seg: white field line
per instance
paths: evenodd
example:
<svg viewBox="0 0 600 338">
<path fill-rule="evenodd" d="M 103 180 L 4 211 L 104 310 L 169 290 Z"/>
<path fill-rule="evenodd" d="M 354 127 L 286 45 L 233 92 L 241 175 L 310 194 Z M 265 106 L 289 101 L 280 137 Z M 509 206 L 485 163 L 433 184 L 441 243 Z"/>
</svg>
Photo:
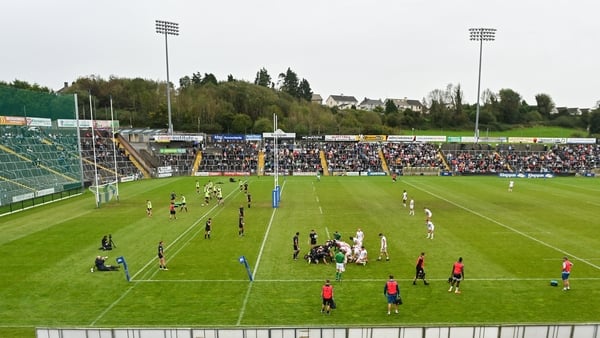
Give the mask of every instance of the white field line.
<svg viewBox="0 0 600 338">
<path fill-rule="evenodd" d="M 136 283 L 131 283 L 131 286 L 124 291 L 122 295 L 101 312 L 91 323 L 90 326 L 93 326 L 109 312 L 115 306 L 123 299 L 128 295 L 131 290 L 138 284 Z M 192 230 L 195 226 L 199 224 L 202 219 L 205 218 L 208 213 L 212 211 L 216 208 L 221 206 L 217 204 L 210 209 L 206 212 L 196 221 L 189 227 L 169 245 L 168 244 L 167 249 L 175 244 L 186 234 Z M 154 257 L 146 264 L 135 274 L 131 277 L 130 282 L 135 282 L 134 278 L 143 271 L 145 271 L 147 267 L 155 261 Z M 172 256 L 174 256 L 182 249 L 186 246 L 193 237 L 193 236 L 180 247 Z M 235 189 L 227 195 L 224 199 L 227 200 L 230 196 L 239 190 Z M 159 270 L 157 268 L 150 276 L 151 279 Z M 145 273 L 146 276 L 149 273 Z M 221 212 L 219 211 L 217 214 Z"/>
<path fill-rule="evenodd" d="M 564 183 L 560 182 L 555 182 L 556 185 L 560 185 L 573 188 L 578 189 L 586 190 L 598 193 L 600 190 L 598 189 L 594 189 L 589 187 L 589 185 L 587 186 L 581 186 L 569 184 Z M 593 182 L 593 179 L 592 180 Z"/>
<path fill-rule="evenodd" d="M 223 210 L 219 204 L 215 204 L 215 205 L 205 212 L 193 223 L 184 231 L 171 243 L 165 248 L 165 252 L 170 248 L 176 244 L 186 235 L 191 231 L 210 213 L 217 208 L 221 208 L 216 214 L 219 214 L 221 210 Z M 146 270 L 150 264 L 154 264 L 156 259 L 154 258 L 148 261 L 138 272 L 131 277 L 131 281 L 135 279 L 137 275 Z M 235 189 L 229 193 L 224 199 L 226 200 L 231 197 L 231 195 L 239 193 L 239 190 Z M 169 256 L 174 257 L 177 253 L 181 251 L 190 240 L 188 240 L 185 244 L 180 247 L 176 252 Z M 159 270 L 155 270 L 153 274 L 154 274 Z"/>
<path fill-rule="evenodd" d="M 166 280 L 161 280 L 154 279 L 150 280 L 137 280 L 136 283 L 250 283 L 247 279 L 215 280 L 204 279 L 194 280 L 174 280 L 170 279 Z M 537 277 L 493 278 L 472 278 L 464 279 L 470 282 L 475 281 L 483 282 L 490 281 L 513 281 L 517 282 L 524 281 L 547 281 L 557 279 L 555 275 L 552 277 Z M 323 279 L 267 279 L 263 280 L 254 280 L 254 283 L 294 283 L 323 282 Z M 381 279 L 344 279 L 344 283 L 385 283 L 385 280 Z M 575 280 L 582 281 L 586 280 L 591 281 L 596 281 L 600 280 L 600 277 L 585 277 L 577 278 L 571 277 L 570 280 Z M 413 278 L 395 279 L 401 281 L 412 282 Z M 447 279 L 427 279 L 430 281 L 441 281 L 445 283 Z"/>
<path fill-rule="evenodd" d="M 574 255 L 564 250 L 545 242 L 523 232 L 482 214 L 441 196 L 408 182 L 403 182 L 409 185 L 434 197 L 444 201 L 455 206 L 475 215 L 480 217 L 488 221 L 496 224 L 502 227 L 518 234 L 529 239 L 559 252 L 574 259 L 582 262 L 596 269 L 600 270 L 600 266 L 592 263 L 588 260 Z"/>
<path fill-rule="evenodd" d="M 588 201 L 585 202 L 585 203 L 596 206 L 599 206 L 600 208 L 600 203 L 596 203 Z"/>
<path fill-rule="evenodd" d="M 551 232 L 545 231 L 530 231 L 526 232 L 522 232 L 525 234 L 551 234 Z M 489 232 L 492 234 L 516 234 L 512 231 L 496 231 L 494 232 Z"/>
<path fill-rule="evenodd" d="M 257 258 L 252 276 L 252 280 L 255 280 L 256 273 L 258 269 L 264 249 L 275 215 L 278 208 L 274 208 L 262 241 Z M 245 311 L 251 291 L 253 282 L 250 282 L 247 289 L 240 311 L 239 316 L 235 326 L 239 326 L 245 313 Z M 285 179 L 283 185 L 282 183 L 280 194 L 282 194 L 286 183 Z"/>
</svg>

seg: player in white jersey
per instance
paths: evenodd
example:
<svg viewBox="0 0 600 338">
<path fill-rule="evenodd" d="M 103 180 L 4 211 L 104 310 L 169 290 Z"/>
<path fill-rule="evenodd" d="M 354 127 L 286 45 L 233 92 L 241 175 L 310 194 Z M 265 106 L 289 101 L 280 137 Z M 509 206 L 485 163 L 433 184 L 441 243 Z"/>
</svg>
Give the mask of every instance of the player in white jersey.
<svg viewBox="0 0 600 338">
<path fill-rule="evenodd" d="M 352 261 L 355 261 L 358 257 L 360 253 L 362 244 L 363 243 L 359 241 L 357 237 L 350 237 L 350 238 L 352 242 Z"/>
<path fill-rule="evenodd" d="M 381 260 L 383 255 L 387 256 L 386 257 L 386 261 L 389 261 L 389 255 L 387 249 L 387 240 L 383 233 L 379 233 L 380 241 L 380 253 L 378 259 L 379 260 Z"/>
<path fill-rule="evenodd" d="M 407 206 L 407 202 L 408 198 L 407 192 L 408 191 L 404 190 L 402 196 L 402 200 L 404 208 L 405 207 Z"/>
<path fill-rule="evenodd" d="M 367 264 L 368 260 L 368 256 L 367 251 L 363 245 L 360 249 L 360 252 L 358 257 L 356 261 L 356 264 L 363 265 L 363 266 Z"/>
<path fill-rule="evenodd" d="M 432 214 L 431 210 L 426 207 L 425 206 L 424 211 L 426 218 L 426 220 L 427 222 L 431 220 Z"/>
<path fill-rule="evenodd" d="M 409 203 L 409 215 L 413 216 L 415 215 L 415 211 L 414 210 L 415 204 L 414 199 L 411 199 Z"/>
<path fill-rule="evenodd" d="M 360 229 L 362 228 L 358 228 L 356 234 L 355 238 L 358 239 L 359 242 L 358 245 L 360 247 L 364 241 L 364 232 Z"/>
<path fill-rule="evenodd" d="M 435 228 L 434 224 L 431 221 L 427 221 L 427 238 L 429 239 L 433 239 L 434 237 L 434 232 Z"/>
</svg>

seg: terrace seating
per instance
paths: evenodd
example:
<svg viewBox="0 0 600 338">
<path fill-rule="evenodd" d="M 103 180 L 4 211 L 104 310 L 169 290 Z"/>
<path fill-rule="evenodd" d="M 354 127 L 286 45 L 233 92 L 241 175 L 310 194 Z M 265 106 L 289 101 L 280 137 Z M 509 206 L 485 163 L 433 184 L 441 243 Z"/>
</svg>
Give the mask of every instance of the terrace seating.
<svg viewBox="0 0 600 338">
<path fill-rule="evenodd" d="M 61 146 L 52 143 L 48 135 L 56 131 L 51 128 L 38 128 L 32 129 L 21 126 L 1 126 L 0 131 L 1 136 L 0 159 L 0 172 L 3 180 L 2 189 L 2 201 L 11 202 L 13 197 L 43 190 L 50 190 L 56 192 L 62 191 L 64 186 L 80 181 L 81 177 L 78 157 L 72 156 Z"/>
</svg>

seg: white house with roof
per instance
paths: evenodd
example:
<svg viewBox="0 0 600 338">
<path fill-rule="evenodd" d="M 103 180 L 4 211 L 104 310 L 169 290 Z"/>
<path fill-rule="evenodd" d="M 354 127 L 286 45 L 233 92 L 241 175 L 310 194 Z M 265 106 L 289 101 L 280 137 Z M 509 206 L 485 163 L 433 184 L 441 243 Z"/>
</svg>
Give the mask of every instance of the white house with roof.
<svg viewBox="0 0 600 338">
<path fill-rule="evenodd" d="M 389 98 L 385 100 L 387 101 L 390 100 L 395 104 L 399 111 L 403 111 L 404 110 L 409 109 L 415 112 L 423 113 L 424 111 L 424 107 L 422 103 L 418 100 L 407 99 L 407 97 L 400 99 Z"/>
<path fill-rule="evenodd" d="M 325 103 L 326 106 L 331 107 L 329 108 L 336 107 L 342 109 L 348 109 L 352 107 L 353 106 L 357 106 L 358 102 L 354 96 L 334 95 L 330 95 L 327 99 Z"/>
<path fill-rule="evenodd" d="M 321 105 L 323 102 L 323 100 L 320 94 L 312 94 L 311 101 L 313 103 L 315 103 Z"/>
<path fill-rule="evenodd" d="M 384 102 L 380 99 L 370 99 L 365 97 L 364 100 L 359 103 L 358 108 L 364 110 L 372 111 L 373 110 L 377 107 L 384 107 Z"/>
</svg>

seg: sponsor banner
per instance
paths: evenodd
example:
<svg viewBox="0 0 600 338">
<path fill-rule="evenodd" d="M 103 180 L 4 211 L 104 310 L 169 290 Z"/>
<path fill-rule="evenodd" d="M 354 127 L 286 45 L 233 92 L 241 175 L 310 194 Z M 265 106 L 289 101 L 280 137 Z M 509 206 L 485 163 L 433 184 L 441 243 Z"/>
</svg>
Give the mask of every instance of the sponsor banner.
<svg viewBox="0 0 600 338">
<path fill-rule="evenodd" d="M 208 172 L 202 171 L 204 172 L 197 172 L 196 171 L 195 176 L 204 177 L 223 176 L 243 176 L 247 175 L 247 172 L 227 172 L 229 171 L 223 172 L 218 171 L 216 172 Z"/>
<path fill-rule="evenodd" d="M 52 123 L 51 119 L 47 118 L 40 118 L 30 117 L 25 119 L 27 120 L 27 125 L 33 127 L 51 127 Z"/>
<path fill-rule="evenodd" d="M 244 139 L 244 135 L 240 134 L 214 134 L 216 135 L 212 135 L 212 140 L 215 142 L 222 142 L 239 141 L 243 141 Z"/>
<path fill-rule="evenodd" d="M 479 140 L 479 142 L 493 143 L 505 143 L 507 142 L 507 138 L 505 137 L 480 137 Z"/>
<path fill-rule="evenodd" d="M 169 143 L 171 139 L 169 135 L 155 135 L 150 137 L 150 140 L 159 143 Z"/>
<path fill-rule="evenodd" d="M 387 137 L 387 141 L 390 142 L 407 143 L 412 142 L 416 140 L 416 136 L 410 135 L 390 135 Z"/>
<path fill-rule="evenodd" d="M 552 178 L 555 176 L 551 173 L 525 173 L 524 176 L 526 178 Z"/>
<path fill-rule="evenodd" d="M 325 141 L 341 141 L 350 142 L 357 141 L 359 140 L 357 135 L 325 135 L 324 137 Z"/>
<path fill-rule="evenodd" d="M 136 178 L 135 176 L 131 175 L 127 176 L 125 176 L 120 178 L 120 182 L 130 182 L 135 180 Z"/>
<path fill-rule="evenodd" d="M 150 140 L 158 143 L 165 142 L 163 143 L 174 142 L 202 142 L 204 136 L 200 135 L 184 134 L 186 135 L 176 134 L 171 135 L 165 134 L 157 134 L 150 137 Z"/>
<path fill-rule="evenodd" d="M 156 176 L 159 178 L 171 177 L 172 175 L 172 173 L 170 172 L 166 173 L 160 173 Z"/>
<path fill-rule="evenodd" d="M 534 172 L 530 172 L 526 173 L 499 173 L 498 176 L 504 178 L 555 178 L 554 174 L 550 173 Z"/>
<path fill-rule="evenodd" d="M 531 137 L 509 137 L 508 140 L 509 143 L 536 143 L 537 138 Z"/>
<path fill-rule="evenodd" d="M 100 129 L 110 129 L 114 127 L 114 129 L 118 129 L 119 127 L 119 121 L 117 120 L 111 121 L 113 120 L 94 120 L 94 124 L 95 128 Z"/>
<path fill-rule="evenodd" d="M 447 137 L 447 142 L 452 143 L 457 143 L 462 142 L 462 141 L 461 137 Z"/>
<path fill-rule="evenodd" d="M 82 128 L 91 128 L 92 126 L 92 120 L 79 120 L 79 127 Z M 77 124 L 77 120 L 72 120 L 76 122 Z"/>
<path fill-rule="evenodd" d="M 249 174 L 246 172 L 232 172 L 226 171 L 221 174 L 224 176 L 243 176 Z"/>
<path fill-rule="evenodd" d="M 533 139 L 534 143 L 539 143 L 558 144 L 565 144 L 567 141 L 567 139 L 563 138 L 547 138 L 543 137 L 541 138 Z"/>
<path fill-rule="evenodd" d="M 428 135 L 430 136 L 425 135 L 423 136 L 417 135 L 416 137 L 416 141 L 419 142 L 446 142 L 446 136 L 442 136 Z"/>
<path fill-rule="evenodd" d="M 24 117 L 4 116 L 0 116 L 0 125 L 9 125 L 22 126 L 26 125 L 26 120 Z"/>
<path fill-rule="evenodd" d="M 315 176 L 318 174 L 315 172 L 293 172 L 292 176 Z"/>
<path fill-rule="evenodd" d="M 345 173 L 341 173 L 341 175 L 350 176 L 360 176 L 360 173 L 358 172 L 347 172 L 344 174 Z"/>
<path fill-rule="evenodd" d="M 35 193 L 37 197 L 53 194 L 55 191 L 55 189 L 53 188 L 47 188 L 49 189 L 44 189 L 36 191 L 36 193 Z"/>
<path fill-rule="evenodd" d="M 595 173 L 591 173 L 587 172 L 589 173 L 584 173 L 583 176 L 586 177 L 595 177 Z"/>
<path fill-rule="evenodd" d="M 366 173 L 362 173 L 362 175 L 371 176 L 387 176 L 387 173 L 383 172 L 368 172 Z"/>
<path fill-rule="evenodd" d="M 273 172 L 266 172 L 262 175 L 265 176 L 275 176 L 275 173 Z M 281 172 L 280 171 L 279 176 L 288 176 L 288 175 L 287 171 L 283 172 Z"/>
<path fill-rule="evenodd" d="M 187 153 L 187 150 L 183 148 L 160 148 L 159 151 L 160 154 L 183 154 Z"/>
<path fill-rule="evenodd" d="M 14 203 L 30 199 L 32 199 L 35 197 L 35 193 L 31 192 L 31 193 L 24 194 L 12 197 L 12 202 Z"/>
<path fill-rule="evenodd" d="M 245 135 L 245 140 L 248 141 L 260 141 L 262 140 L 262 136 L 259 134 L 247 134 L 249 135 Z"/>
<path fill-rule="evenodd" d="M 324 136 L 320 135 L 313 135 L 309 136 L 302 136 L 301 138 L 302 140 L 317 141 L 324 141 Z"/>
<path fill-rule="evenodd" d="M 288 133 L 278 130 L 277 133 L 269 132 L 268 134 L 267 132 L 263 133 L 263 138 L 275 138 L 276 135 L 277 137 L 278 138 L 290 138 L 295 139 L 296 137 L 296 133 Z"/>
<path fill-rule="evenodd" d="M 157 168 L 157 172 L 160 174 L 166 173 L 170 173 L 169 174 L 173 172 L 173 170 L 171 166 L 162 166 Z"/>
<path fill-rule="evenodd" d="M 360 141 L 365 142 L 385 142 L 387 137 L 385 136 L 387 135 L 359 135 L 359 137 Z"/>
<path fill-rule="evenodd" d="M 441 173 L 440 171 L 440 176 L 452 176 L 452 172 L 446 171 L 442 171 Z"/>
<path fill-rule="evenodd" d="M 573 144 L 594 144 L 596 143 L 596 139 L 594 138 L 567 138 L 566 141 L 566 143 Z"/>
<path fill-rule="evenodd" d="M 387 137 L 387 142 L 400 142 L 404 143 L 415 142 L 446 142 L 446 136 L 424 135 L 391 135 Z M 460 142 L 455 140 L 454 142 Z"/>
<path fill-rule="evenodd" d="M 91 128 L 92 126 L 92 121 L 90 120 L 85 120 L 65 119 L 58 119 L 57 122 L 57 126 L 60 128 L 77 128 L 77 122 L 79 122 L 79 127 L 82 128 Z"/>
<path fill-rule="evenodd" d="M 77 126 L 77 120 L 69 119 L 58 119 L 57 122 L 57 127 L 62 128 L 76 128 Z"/>
</svg>

